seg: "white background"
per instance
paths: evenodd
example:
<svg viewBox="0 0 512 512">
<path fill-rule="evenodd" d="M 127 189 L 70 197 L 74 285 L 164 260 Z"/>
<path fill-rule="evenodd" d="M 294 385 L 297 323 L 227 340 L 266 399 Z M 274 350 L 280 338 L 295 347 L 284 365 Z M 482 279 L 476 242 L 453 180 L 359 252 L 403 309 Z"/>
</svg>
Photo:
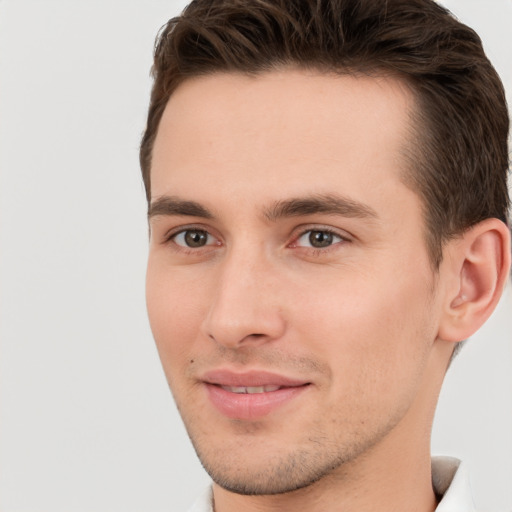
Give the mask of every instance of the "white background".
<svg viewBox="0 0 512 512">
<path fill-rule="evenodd" d="M 144 195 L 138 165 L 138 146 L 145 119 L 150 87 L 149 71 L 154 37 L 161 25 L 181 10 L 185 2 L 130 0 L 46 1 L 0 0 L 0 251 L 1 264 L 0 451 L 0 512 L 144 512 L 185 510 L 208 480 L 197 462 L 178 417 L 162 373 L 146 319 L 144 299 L 144 278 L 147 238 Z M 441 398 L 433 436 L 433 453 L 454 454 L 466 460 L 472 475 L 475 498 L 483 511 L 511 512 L 512 508 L 512 295 L 511 288 L 491 321 L 467 346 L 450 371 Z M 512 0 L 453 0 L 447 3 L 462 20 L 479 30 L 489 54 L 507 84 L 510 102 L 512 85 Z"/>
</svg>

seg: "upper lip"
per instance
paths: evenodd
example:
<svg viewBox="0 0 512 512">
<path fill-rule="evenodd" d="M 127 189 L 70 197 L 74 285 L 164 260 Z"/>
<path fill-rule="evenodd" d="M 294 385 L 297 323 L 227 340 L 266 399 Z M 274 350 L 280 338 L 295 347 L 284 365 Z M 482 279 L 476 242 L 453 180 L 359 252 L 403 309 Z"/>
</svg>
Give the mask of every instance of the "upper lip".
<svg viewBox="0 0 512 512">
<path fill-rule="evenodd" d="M 201 380 L 209 384 L 213 384 L 221 386 L 234 387 L 255 387 L 268 386 L 291 387 L 296 387 L 309 384 L 306 380 L 292 378 L 270 372 L 253 370 L 240 373 L 224 369 L 219 369 L 206 372 L 202 375 Z"/>
</svg>

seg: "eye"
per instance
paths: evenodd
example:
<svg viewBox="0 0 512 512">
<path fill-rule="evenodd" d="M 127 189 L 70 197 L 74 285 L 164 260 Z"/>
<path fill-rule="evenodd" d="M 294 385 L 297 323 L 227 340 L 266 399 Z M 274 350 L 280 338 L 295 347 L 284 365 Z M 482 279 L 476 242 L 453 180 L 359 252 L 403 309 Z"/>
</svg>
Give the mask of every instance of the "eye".
<svg viewBox="0 0 512 512">
<path fill-rule="evenodd" d="M 308 230 L 300 236 L 295 244 L 296 246 L 307 247 L 312 247 L 318 249 L 325 248 L 337 243 L 344 241 L 344 238 L 328 230 Z"/>
<path fill-rule="evenodd" d="M 215 244 L 215 238 L 206 231 L 198 229 L 189 229 L 178 232 L 170 238 L 179 246 L 189 248 L 200 248 L 205 246 Z"/>
</svg>

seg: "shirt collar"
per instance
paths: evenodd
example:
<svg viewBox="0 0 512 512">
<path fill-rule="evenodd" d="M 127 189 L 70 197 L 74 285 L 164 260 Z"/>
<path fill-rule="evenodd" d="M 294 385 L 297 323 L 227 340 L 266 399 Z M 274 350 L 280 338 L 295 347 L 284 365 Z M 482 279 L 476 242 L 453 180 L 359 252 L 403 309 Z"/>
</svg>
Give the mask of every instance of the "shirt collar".
<svg viewBox="0 0 512 512">
<path fill-rule="evenodd" d="M 192 507 L 188 512 L 213 512 L 213 505 L 212 507 L 213 499 L 213 492 L 211 484 L 198 498 L 194 503 Z"/>
<path fill-rule="evenodd" d="M 468 474 L 464 465 L 457 459 L 449 457 L 432 457 L 432 479 L 435 492 L 442 498 L 435 512 L 475 512 L 474 504 L 471 493 Z"/>
</svg>

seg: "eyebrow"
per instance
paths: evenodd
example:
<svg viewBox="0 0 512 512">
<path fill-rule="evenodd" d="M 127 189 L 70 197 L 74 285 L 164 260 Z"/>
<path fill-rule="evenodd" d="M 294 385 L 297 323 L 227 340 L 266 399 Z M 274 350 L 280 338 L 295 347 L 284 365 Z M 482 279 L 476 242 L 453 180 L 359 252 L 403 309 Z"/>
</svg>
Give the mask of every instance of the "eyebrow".
<svg viewBox="0 0 512 512">
<path fill-rule="evenodd" d="M 273 222 L 281 218 L 300 216 L 305 216 L 319 213 L 336 215 L 353 218 L 372 219 L 378 219 L 378 214 L 374 209 L 367 205 L 342 196 L 330 194 L 319 194 L 300 198 L 293 198 L 288 200 L 278 201 L 264 211 L 264 217 Z"/>
<path fill-rule="evenodd" d="M 310 196 L 301 197 L 278 201 L 263 210 L 263 217 L 270 221 L 274 222 L 282 218 L 304 216 L 321 213 L 342 216 L 351 218 L 378 219 L 378 214 L 374 209 L 367 205 L 342 196 L 330 194 L 318 194 Z M 201 204 L 194 201 L 184 200 L 174 196 L 163 196 L 150 203 L 148 210 L 148 218 L 163 215 L 189 216 L 213 219 L 214 215 Z"/>
<path fill-rule="evenodd" d="M 166 215 L 170 216 L 174 215 L 181 216 L 187 216 L 200 217 L 208 219 L 213 219 L 213 214 L 203 206 L 195 201 L 183 200 L 173 196 L 163 196 L 150 203 L 148 210 L 148 219 L 160 215 Z"/>
</svg>

